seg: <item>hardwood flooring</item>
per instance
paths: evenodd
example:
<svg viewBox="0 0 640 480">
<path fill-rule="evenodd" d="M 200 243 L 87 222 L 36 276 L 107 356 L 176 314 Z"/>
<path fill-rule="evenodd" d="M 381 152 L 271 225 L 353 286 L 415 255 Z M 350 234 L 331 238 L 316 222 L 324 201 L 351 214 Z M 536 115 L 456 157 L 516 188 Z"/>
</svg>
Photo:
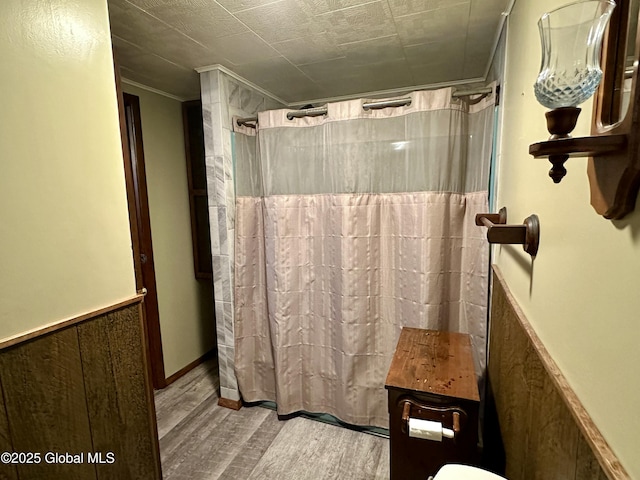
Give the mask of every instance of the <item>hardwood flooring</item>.
<svg viewBox="0 0 640 480">
<path fill-rule="evenodd" d="M 299 417 L 281 421 L 274 411 L 259 407 L 243 407 L 239 412 L 217 406 L 218 372 L 214 359 L 197 367 L 186 375 L 155 395 L 163 475 L 164 480 L 331 480 L 335 479 L 356 480 L 387 480 L 389 476 L 389 448 L 388 439 Z"/>
</svg>

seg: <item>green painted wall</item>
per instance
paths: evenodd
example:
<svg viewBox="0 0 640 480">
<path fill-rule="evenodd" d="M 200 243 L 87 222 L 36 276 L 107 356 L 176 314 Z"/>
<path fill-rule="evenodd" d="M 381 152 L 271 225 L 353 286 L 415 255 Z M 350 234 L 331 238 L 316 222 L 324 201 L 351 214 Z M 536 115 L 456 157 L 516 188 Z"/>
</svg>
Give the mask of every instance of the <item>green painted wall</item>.
<svg viewBox="0 0 640 480">
<path fill-rule="evenodd" d="M 518 0 L 508 21 L 505 80 L 503 86 L 503 120 L 499 161 L 497 206 L 507 206 L 510 222 L 518 223 L 531 213 L 538 213 L 541 224 L 541 241 L 538 255 L 534 262 L 519 246 L 496 247 L 494 258 L 523 310 L 591 416 L 632 477 L 640 479 L 640 436 L 640 416 L 636 413 L 640 400 L 640 347 L 640 210 L 619 222 L 608 221 L 596 214 L 590 205 L 588 180 L 586 172 L 587 158 L 571 159 L 567 162 L 568 176 L 557 186 L 546 176 L 550 165 L 546 160 L 534 160 L 528 153 L 529 144 L 546 139 L 549 135 L 545 127 L 544 108 L 535 101 L 533 86 L 540 64 L 540 45 L 537 24 L 540 14 L 567 3 L 563 0 Z M 589 135 L 592 104 L 582 105 L 583 111 L 574 135 Z"/>
</svg>

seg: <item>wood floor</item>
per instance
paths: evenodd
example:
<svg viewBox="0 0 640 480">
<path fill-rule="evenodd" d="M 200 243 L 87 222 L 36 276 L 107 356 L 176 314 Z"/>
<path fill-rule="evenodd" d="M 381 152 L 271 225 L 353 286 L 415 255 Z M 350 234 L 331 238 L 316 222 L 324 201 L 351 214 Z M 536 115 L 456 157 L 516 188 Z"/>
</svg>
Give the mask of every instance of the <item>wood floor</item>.
<svg viewBox="0 0 640 480">
<path fill-rule="evenodd" d="M 163 474 L 164 480 L 312 480 L 346 479 L 353 480 L 389 479 L 389 445 L 387 439 L 299 417 L 284 421 L 279 420 L 274 411 L 259 407 L 244 407 L 239 412 L 217 406 L 218 373 L 215 361 L 208 361 L 155 395 Z"/>
</svg>

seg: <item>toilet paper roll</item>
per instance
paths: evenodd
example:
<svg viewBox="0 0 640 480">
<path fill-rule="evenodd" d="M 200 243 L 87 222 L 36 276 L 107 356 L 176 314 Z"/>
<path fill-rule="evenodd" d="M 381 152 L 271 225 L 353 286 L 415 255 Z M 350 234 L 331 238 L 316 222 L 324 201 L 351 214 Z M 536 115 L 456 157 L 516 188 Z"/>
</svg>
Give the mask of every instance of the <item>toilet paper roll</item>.
<svg viewBox="0 0 640 480">
<path fill-rule="evenodd" d="M 441 442 L 443 435 L 443 428 L 441 423 L 437 422 L 413 418 L 409 418 L 409 436 L 413 438 L 418 438 Z"/>
</svg>

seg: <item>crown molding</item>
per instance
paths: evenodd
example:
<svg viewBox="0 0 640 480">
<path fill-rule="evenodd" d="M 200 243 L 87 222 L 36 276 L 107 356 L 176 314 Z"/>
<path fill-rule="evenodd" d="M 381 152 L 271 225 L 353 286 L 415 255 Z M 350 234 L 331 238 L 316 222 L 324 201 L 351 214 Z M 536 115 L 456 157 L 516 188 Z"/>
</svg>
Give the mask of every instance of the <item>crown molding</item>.
<svg viewBox="0 0 640 480">
<path fill-rule="evenodd" d="M 184 102 L 189 100 L 189 99 L 177 96 L 163 91 L 134 81 L 121 76 L 121 82 L 125 84 L 139 88 L 159 95 L 167 97 L 180 102 Z"/>
<path fill-rule="evenodd" d="M 195 72 L 202 73 L 212 71 L 218 71 L 222 72 L 238 81 L 242 83 L 246 86 L 257 91 L 270 98 L 280 103 L 284 106 L 289 106 L 289 103 L 261 87 L 255 84 L 220 64 L 206 66 L 195 68 Z"/>
</svg>

